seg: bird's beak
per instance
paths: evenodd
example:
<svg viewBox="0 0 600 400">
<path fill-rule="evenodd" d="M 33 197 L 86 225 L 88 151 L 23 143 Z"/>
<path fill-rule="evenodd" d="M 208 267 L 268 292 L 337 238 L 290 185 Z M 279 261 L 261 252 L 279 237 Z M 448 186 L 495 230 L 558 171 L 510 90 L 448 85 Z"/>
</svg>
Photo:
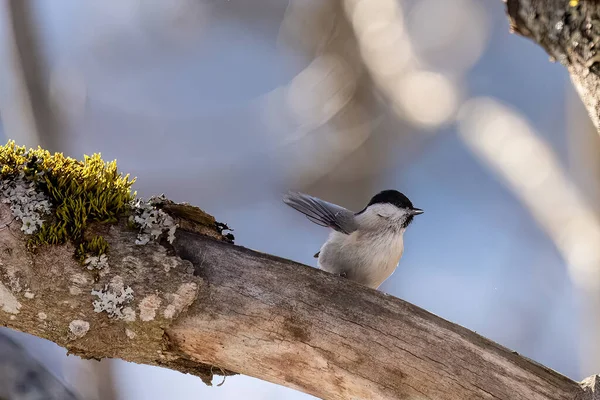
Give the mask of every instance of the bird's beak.
<svg viewBox="0 0 600 400">
<path fill-rule="evenodd" d="M 418 215 L 423 213 L 424 211 L 422 209 L 416 208 L 412 208 L 411 210 L 411 214 L 414 215 Z"/>
</svg>

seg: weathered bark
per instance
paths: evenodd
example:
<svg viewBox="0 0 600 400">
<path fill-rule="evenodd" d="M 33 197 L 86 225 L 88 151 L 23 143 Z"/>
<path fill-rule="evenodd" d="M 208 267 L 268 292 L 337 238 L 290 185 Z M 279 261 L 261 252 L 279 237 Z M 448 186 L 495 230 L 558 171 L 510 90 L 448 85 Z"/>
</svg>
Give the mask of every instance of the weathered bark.
<svg viewBox="0 0 600 400">
<path fill-rule="evenodd" d="M 507 6 L 507 11 L 511 24 L 511 28 L 514 32 L 531 39 L 544 48 L 553 60 L 557 60 L 568 69 L 571 79 L 589 114 L 597 130 L 600 130 L 600 56 L 598 45 L 600 38 L 600 2 L 592 0 L 506 0 Z"/>
<path fill-rule="evenodd" d="M 174 245 L 150 243 L 143 246 L 135 245 L 136 234 L 124 224 L 87 228 L 103 235 L 110 245 L 109 266 L 97 272 L 85 269 L 74 258 L 70 245 L 40 247 L 34 255 L 26 249 L 24 236 L 14 222 L 0 232 L 0 324 L 55 341 L 71 352 L 89 358 L 113 357 L 141 363 L 158 365 L 198 375 L 209 381 L 213 374 L 241 373 L 297 389 L 325 399 L 483 399 L 538 400 L 591 399 L 593 385 L 583 386 L 459 326 L 455 325 L 406 302 L 310 267 L 227 243 L 211 217 L 187 206 L 167 205 L 166 209 L 180 224 Z M 133 299 L 122 303 L 114 316 L 95 311 L 92 302 L 99 298 L 91 292 L 107 286 L 116 293 L 120 287 L 132 287 Z M 9 215 L 8 206 L 0 204 L 3 215 Z"/>
</svg>

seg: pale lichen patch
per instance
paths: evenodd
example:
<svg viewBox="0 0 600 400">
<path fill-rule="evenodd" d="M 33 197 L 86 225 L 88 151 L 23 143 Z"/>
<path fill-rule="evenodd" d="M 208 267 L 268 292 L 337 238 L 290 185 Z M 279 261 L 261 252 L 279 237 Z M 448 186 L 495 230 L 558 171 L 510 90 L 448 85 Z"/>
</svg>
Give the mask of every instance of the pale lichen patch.
<svg viewBox="0 0 600 400">
<path fill-rule="evenodd" d="M 136 339 L 134 338 L 138 335 L 136 333 L 131 330 L 127 328 L 125 330 L 126 336 L 130 339 Z"/>
<path fill-rule="evenodd" d="M 20 278 L 18 275 L 18 271 L 14 269 L 11 268 L 6 271 L 8 278 L 8 280 L 7 284 L 12 292 L 18 293 L 22 291 L 22 287 L 20 282 Z"/>
<path fill-rule="evenodd" d="M 123 317 L 122 319 L 128 322 L 134 322 L 136 318 L 136 314 L 134 309 L 130 307 L 127 307 L 123 308 Z"/>
<path fill-rule="evenodd" d="M 86 335 L 89 330 L 90 326 L 89 322 L 81 320 L 74 320 L 69 323 L 69 329 L 72 335 L 76 338 L 80 338 Z"/>
<path fill-rule="evenodd" d="M 75 274 L 71 275 L 70 280 L 73 283 L 79 285 L 85 285 L 88 283 L 88 279 L 85 273 L 73 273 Z"/>
<path fill-rule="evenodd" d="M 84 267 L 85 265 L 88 270 L 100 270 L 104 269 L 108 267 L 108 256 L 105 254 L 101 254 L 99 255 L 92 255 L 85 258 L 84 263 Z"/>
<path fill-rule="evenodd" d="M 131 321 L 135 320 L 135 311 L 129 307 L 124 306 L 133 300 L 133 291 L 130 286 L 125 287 L 122 278 L 119 276 L 115 276 L 109 284 L 105 285 L 102 290 L 92 290 L 91 294 L 98 297 L 100 299 L 93 301 L 94 311 L 98 313 L 105 311 L 111 318 L 123 319 L 127 321 Z"/>
<path fill-rule="evenodd" d="M 74 296 L 79 295 L 83 292 L 82 289 L 76 286 L 70 286 L 69 289 L 69 293 Z"/>
<path fill-rule="evenodd" d="M 1 282 L 0 284 L 0 306 L 3 311 L 12 314 L 18 314 L 21 306 L 17 299 L 12 292 L 5 287 Z"/>
<path fill-rule="evenodd" d="M 140 315 L 140 319 L 145 322 L 150 321 L 155 319 L 157 310 L 160 306 L 161 300 L 158 296 L 153 294 L 148 296 L 141 300 L 139 305 Z"/>
<path fill-rule="evenodd" d="M 156 206 L 167 200 L 162 196 L 155 196 L 146 201 L 142 199 L 137 199 L 133 205 L 134 215 L 130 216 L 130 222 L 138 227 L 139 231 L 137 239 L 135 243 L 138 245 L 144 245 L 153 240 L 157 240 L 165 233 L 168 242 L 173 243 L 175 236 L 175 232 L 178 226 L 175 222 L 172 217 Z"/>
<path fill-rule="evenodd" d="M 164 317 L 168 319 L 171 319 L 175 317 L 190 305 L 191 305 L 196 297 L 198 286 L 195 282 L 189 282 L 187 283 L 181 284 L 175 293 L 168 295 L 171 301 L 169 305 L 165 309 L 163 313 Z"/>
<path fill-rule="evenodd" d="M 39 312 L 37 315 L 38 319 L 42 321 L 46 320 L 47 318 L 47 314 L 43 312 Z"/>
<path fill-rule="evenodd" d="M 51 211 L 51 206 L 49 197 L 45 194 L 37 189 L 33 180 L 26 178 L 24 172 L 20 172 L 17 176 L 12 179 L 3 178 L 0 182 L 0 186 L 1 202 L 9 204 L 14 217 L 22 222 L 21 229 L 25 234 L 30 235 L 36 232 L 42 226 L 44 219 Z"/>
</svg>

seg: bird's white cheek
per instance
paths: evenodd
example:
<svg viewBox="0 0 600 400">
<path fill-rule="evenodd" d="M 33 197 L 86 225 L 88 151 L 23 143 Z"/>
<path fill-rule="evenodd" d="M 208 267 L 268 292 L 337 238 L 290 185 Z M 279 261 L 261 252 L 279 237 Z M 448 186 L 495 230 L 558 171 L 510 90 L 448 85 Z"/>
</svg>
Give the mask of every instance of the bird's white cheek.
<svg viewBox="0 0 600 400">
<path fill-rule="evenodd" d="M 373 206 L 376 213 L 380 215 L 384 216 L 388 218 L 398 218 L 406 216 L 407 212 L 405 209 L 401 209 L 393 205 L 389 204 L 379 204 Z"/>
<path fill-rule="evenodd" d="M 384 226 L 388 223 L 395 224 L 399 223 L 405 219 L 407 215 L 406 211 L 398 208 L 396 206 L 389 204 L 376 204 L 371 206 L 363 213 L 357 217 L 360 224 L 364 226 L 369 226 L 375 228 L 379 226 Z"/>
</svg>

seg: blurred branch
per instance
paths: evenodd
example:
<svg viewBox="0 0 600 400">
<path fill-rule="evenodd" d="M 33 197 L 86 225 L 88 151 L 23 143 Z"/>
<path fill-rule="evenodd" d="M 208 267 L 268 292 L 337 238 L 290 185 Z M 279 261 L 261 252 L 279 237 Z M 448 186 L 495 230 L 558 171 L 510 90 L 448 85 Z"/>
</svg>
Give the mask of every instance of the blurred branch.
<svg viewBox="0 0 600 400">
<path fill-rule="evenodd" d="M 12 17 L 11 1 L 0 2 L 0 15 L 2 19 L 0 25 L 3 29 L 1 33 L 0 73 L 2 74 L 0 79 L 0 112 L 4 129 L 8 136 L 31 147 L 37 146 L 40 142 L 40 137 L 37 126 L 31 96 L 23 68 L 23 61 L 17 45 L 15 21 Z"/>
<path fill-rule="evenodd" d="M 77 396 L 71 390 L 67 388 L 46 369 L 26 352 L 21 346 L 4 334 L 0 333 L 0 399 L 17 400 L 24 400 L 36 398 L 41 398 L 49 400 L 77 400 Z"/>
<path fill-rule="evenodd" d="M 127 227 L 125 222 L 87 228 L 102 234 L 110 248 L 109 269 L 97 271 L 85 270 L 73 256 L 73 247 L 69 245 L 39 247 L 34 254 L 26 249 L 27 238 L 14 225 L 0 231 L 0 324 L 48 339 L 85 358 L 120 358 L 130 361 L 161 366 L 198 375 L 210 383 L 213 373 L 230 375 L 234 371 L 296 389 L 326 399 L 382 399 L 417 398 L 431 399 L 592 400 L 594 391 L 463 328 L 401 300 L 316 269 L 226 243 L 212 217 L 193 207 L 166 203 L 163 210 L 169 212 L 179 225 L 173 247 L 152 242 L 142 246 L 136 245 L 137 232 Z M 8 205 L 0 204 L 0 213 L 11 215 Z"/>
<path fill-rule="evenodd" d="M 18 119 L 30 119 L 21 123 L 28 127 L 29 132 L 19 132 L 26 135 L 27 139 L 38 141 L 30 145 L 34 147 L 38 145 L 53 151 L 59 151 L 57 123 L 53 115 L 49 98 L 48 76 L 36 23 L 33 12 L 34 2 L 30 0 L 10 0 L 5 2 L 5 8 L 7 12 L 9 21 L 8 25 L 12 30 L 12 35 L 6 37 L 15 41 L 10 46 L 13 59 L 13 75 L 10 79 L 15 79 L 15 84 L 22 100 L 22 107 L 18 109 L 2 109 L 3 118 Z M 10 126 L 6 129 L 7 136 L 14 139 L 18 139 Z"/>
<path fill-rule="evenodd" d="M 600 350 L 597 334 L 600 330 L 600 317 L 597 311 L 600 307 L 600 249 L 597 244 L 600 240 L 600 223 L 597 212 L 578 189 L 561 164 L 557 156 L 518 112 L 494 100 L 486 98 L 473 98 L 463 106 L 460 117 L 459 133 L 468 148 L 495 172 L 526 208 L 552 241 L 566 262 L 570 276 L 583 298 L 582 304 L 584 329 L 579 346 L 587 372 L 599 366 Z"/>
<path fill-rule="evenodd" d="M 600 40 L 600 2 L 588 0 L 505 0 L 512 31 L 523 36 L 531 39 L 544 48 L 553 60 L 557 60 L 568 69 L 571 79 L 589 114 L 597 130 L 600 130 L 600 54 L 597 48 L 597 44 Z"/>
<path fill-rule="evenodd" d="M 282 24 L 278 41 L 286 50 L 293 49 L 305 59 L 311 60 L 310 64 L 293 78 L 287 90 L 291 114 L 299 126 L 297 129 L 302 135 L 296 144 L 310 149 L 310 158 L 298 150 L 297 146 L 284 156 L 289 160 L 297 160 L 290 169 L 291 175 L 300 189 L 330 197 L 334 200 L 343 193 L 366 194 L 374 192 L 373 180 L 360 175 L 357 171 L 370 175 L 380 171 L 386 163 L 391 163 L 392 159 L 381 141 L 373 140 L 375 128 L 385 111 L 376 94 L 376 88 L 366 68 L 351 24 L 344 10 L 344 0 L 327 0 L 319 2 L 289 2 Z"/>
</svg>

